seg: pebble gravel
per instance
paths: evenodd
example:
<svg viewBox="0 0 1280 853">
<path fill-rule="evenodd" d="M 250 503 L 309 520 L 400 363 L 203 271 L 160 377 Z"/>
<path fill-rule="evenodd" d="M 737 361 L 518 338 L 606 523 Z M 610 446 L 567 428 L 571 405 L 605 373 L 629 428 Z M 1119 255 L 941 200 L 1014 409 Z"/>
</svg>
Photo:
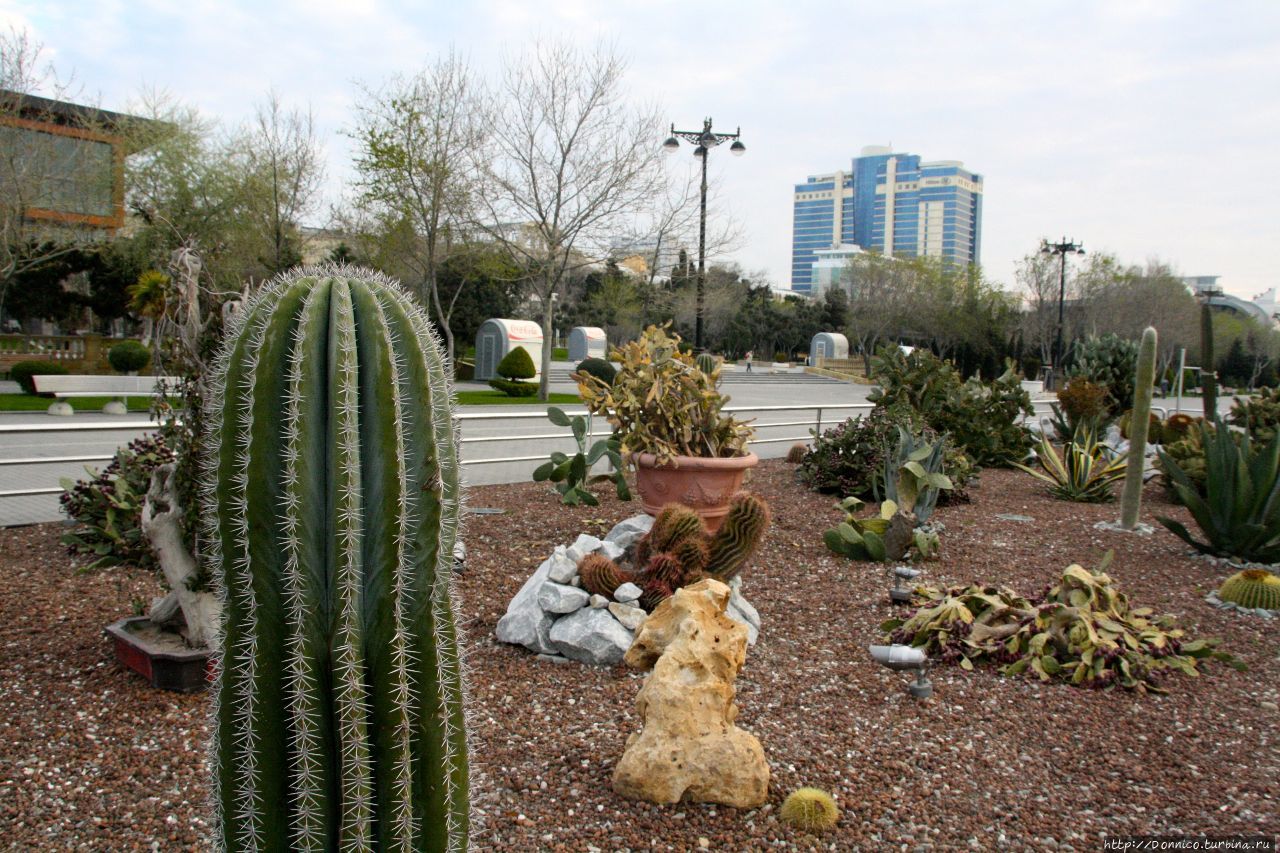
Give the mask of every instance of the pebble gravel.
<svg viewBox="0 0 1280 853">
<path fill-rule="evenodd" d="M 1133 602 L 1175 615 L 1192 636 L 1213 636 L 1250 667 L 1247 673 L 1212 664 L 1200 678 L 1170 678 L 1168 696 L 1143 696 L 1002 677 L 992 669 L 934 668 L 934 698 L 920 703 L 905 694 L 906 677 L 873 664 L 866 646 L 883 640 L 877 625 L 894 614 L 885 567 L 845 560 L 826 551 L 820 534 L 840 519 L 833 496 L 815 495 L 794 481 L 794 467 L 768 460 L 752 473 L 748 487 L 770 501 L 775 522 L 742 587 L 761 614 L 764 628 L 738 679 L 739 725 L 761 738 L 772 769 L 769 802 L 750 812 L 703 804 L 652 805 L 622 799 L 610 790 L 610 774 L 638 720 L 633 703 L 642 678 L 621 665 L 607 669 L 549 661 L 492 639 L 494 626 L 520 585 L 552 548 L 585 532 L 600 535 L 638 508 L 600 490 L 601 507 L 562 507 L 542 483 L 470 489 L 469 505 L 505 511 L 468 517 L 460 621 L 466 638 L 477 817 L 473 849 L 515 851 L 964 849 L 981 850 L 1097 850 L 1106 835 L 1280 833 L 1280 620 L 1242 619 L 1204 601 L 1229 569 L 1190 557 L 1187 547 L 1161 527 L 1148 537 L 1094 529 L 1119 514 L 1117 506 L 1054 501 L 1027 474 L 985 471 L 969 503 L 941 508 L 942 552 L 921 580 L 936 584 L 995 582 L 1037 594 L 1071 562 L 1094 565 L 1108 548 L 1117 551 L 1109 572 Z M 58 544 L 61 524 L 0 530 L 0 847 L 24 850 L 202 850 L 208 837 L 205 750 L 208 697 L 156 692 L 115 662 L 101 627 L 158 593 L 153 575 L 129 567 L 81 574 Z M 831 791 L 844 813 L 836 829 L 817 838 L 788 829 L 775 816 L 787 792 L 806 784 Z M 1146 490 L 1142 519 L 1154 526 L 1157 513 L 1187 519 L 1154 482 Z"/>
</svg>

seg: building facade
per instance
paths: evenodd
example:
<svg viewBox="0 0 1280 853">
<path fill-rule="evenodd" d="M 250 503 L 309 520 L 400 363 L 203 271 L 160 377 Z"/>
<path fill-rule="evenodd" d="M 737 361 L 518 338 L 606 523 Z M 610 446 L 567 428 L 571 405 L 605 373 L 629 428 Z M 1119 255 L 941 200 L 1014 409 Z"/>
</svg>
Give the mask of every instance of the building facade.
<svg viewBox="0 0 1280 853">
<path fill-rule="evenodd" d="M 960 161 L 923 161 L 919 155 L 896 153 L 884 146 L 867 146 L 852 162 L 851 171 L 816 175 L 795 186 L 793 206 L 793 253 L 791 285 L 798 292 L 810 293 L 816 285 L 814 264 L 819 260 L 817 252 L 851 244 L 892 257 L 944 257 L 963 264 L 978 263 L 980 255 L 983 177 L 964 168 Z"/>
</svg>

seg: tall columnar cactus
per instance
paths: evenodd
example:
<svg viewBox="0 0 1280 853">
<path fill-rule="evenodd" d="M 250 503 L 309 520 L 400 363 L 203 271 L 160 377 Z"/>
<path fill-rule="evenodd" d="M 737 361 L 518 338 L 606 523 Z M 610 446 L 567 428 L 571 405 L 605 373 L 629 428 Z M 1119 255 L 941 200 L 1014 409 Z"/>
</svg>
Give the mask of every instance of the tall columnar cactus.
<svg viewBox="0 0 1280 853">
<path fill-rule="evenodd" d="M 1122 498 L 1121 528 L 1133 530 L 1138 522 L 1145 464 L 1145 454 L 1154 382 L 1157 336 L 1155 327 L 1148 327 L 1143 333 L 1138 356 L 1135 384 L 1133 413 L 1130 430 L 1130 444 Z"/>
<path fill-rule="evenodd" d="M 219 361 L 207 439 L 206 504 L 208 559 L 224 596 L 223 648 L 217 688 L 213 761 L 221 847 L 230 850 L 463 850 L 469 829 L 468 772 L 460 665 L 449 586 L 460 499 L 456 442 L 444 359 L 424 315 L 391 283 L 365 271 L 327 266 L 287 275 L 267 286 L 242 312 Z"/>
<path fill-rule="evenodd" d="M 745 492 L 735 495 L 731 501 L 724 523 L 710 541 L 708 559 L 705 572 L 719 580 L 727 582 L 736 575 L 755 552 L 770 521 L 769 509 L 766 503 L 758 497 Z"/>
</svg>

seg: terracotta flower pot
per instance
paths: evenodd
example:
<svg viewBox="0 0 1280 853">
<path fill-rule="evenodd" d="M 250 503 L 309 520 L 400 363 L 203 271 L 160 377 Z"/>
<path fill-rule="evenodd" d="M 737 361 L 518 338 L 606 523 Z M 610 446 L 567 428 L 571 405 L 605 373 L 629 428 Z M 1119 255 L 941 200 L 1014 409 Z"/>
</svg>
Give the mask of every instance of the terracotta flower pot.
<svg viewBox="0 0 1280 853">
<path fill-rule="evenodd" d="M 673 464 L 657 466 L 655 455 L 638 452 L 630 456 L 636 467 L 636 488 L 646 513 L 656 516 L 665 504 L 677 502 L 693 508 L 701 516 L 708 531 L 715 532 L 720 527 L 727 512 L 730 499 L 741 487 L 746 470 L 757 465 L 759 458 L 753 453 L 737 457 L 711 458 L 676 456 Z"/>
</svg>

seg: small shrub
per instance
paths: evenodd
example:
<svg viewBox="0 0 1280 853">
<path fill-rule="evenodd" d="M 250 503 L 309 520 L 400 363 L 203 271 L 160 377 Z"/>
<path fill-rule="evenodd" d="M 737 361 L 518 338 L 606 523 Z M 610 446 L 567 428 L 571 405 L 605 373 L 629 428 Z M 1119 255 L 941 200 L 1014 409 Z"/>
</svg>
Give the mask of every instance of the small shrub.
<svg viewBox="0 0 1280 853">
<path fill-rule="evenodd" d="M 617 371 L 608 360 L 597 358 L 586 358 L 577 365 L 576 372 L 584 372 L 593 376 L 608 385 L 612 385 Z"/>
<path fill-rule="evenodd" d="M 823 790 L 809 787 L 801 787 L 787 796 L 778 815 L 783 822 L 799 830 L 810 833 L 824 832 L 835 827 L 839 820 L 840 812 L 833 798 Z"/>
<path fill-rule="evenodd" d="M 915 436 L 931 442 L 938 437 L 937 432 L 925 426 L 921 417 L 910 409 L 902 406 L 876 408 L 860 418 L 851 418 L 815 437 L 812 447 L 801 460 L 797 476 L 814 491 L 857 497 L 866 500 L 879 500 L 884 493 L 884 458 L 899 440 L 898 426 L 905 427 Z M 965 499 L 962 489 L 974 476 L 973 464 L 962 450 L 948 443 L 944 455 L 943 471 L 950 479 L 955 489 L 941 495 L 939 502 L 943 505 Z"/>
<path fill-rule="evenodd" d="M 128 339 L 114 345 L 108 352 L 108 360 L 113 370 L 119 373 L 128 374 L 143 370 L 151 363 L 151 352 L 147 347 L 137 340 Z"/>
<path fill-rule="evenodd" d="M 1122 338 L 1114 334 L 1107 334 L 1099 337 L 1090 337 L 1077 345 L 1074 363 L 1068 372 L 1071 377 L 1082 377 L 1097 385 L 1105 387 L 1108 393 L 1108 409 L 1112 418 L 1133 405 L 1139 342 Z"/>
<path fill-rule="evenodd" d="M 1230 424 L 1243 428 L 1257 441 L 1266 442 L 1274 438 L 1280 425 L 1280 390 L 1269 388 L 1262 388 L 1256 397 L 1237 399 L 1233 404 L 1227 419 Z"/>
<path fill-rule="evenodd" d="M 1060 412 L 1065 425 L 1065 431 L 1059 426 L 1059 438 L 1066 440 L 1074 436 L 1081 427 L 1089 428 L 1096 434 L 1101 434 L 1111 419 L 1108 404 L 1108 392 L 1106 387 L 1093 383 L 1086 378 L 1078 376 L 1071 379 L 1057 393 L 1058 402 L 1054 412 Z"/>
<path fill-rule="evenodd" d="M 510 397 L 519 398 L 531 397 L 537 394 L 539 387 L 536 383 L 525 382 L 495 378 L 488 381 L 489 385 Z"/>
<path fill-rule="evenodd" d="M 508 352 L 495 368 L 495 372 L 501 377 L 512 380 L 521 380 L 533 378 L 536 374 L 536 368 L 529 353 L 524 347 L 516 346 Z"/>
<path fill-rule="evenodd" d="M 878 406 L 907 405 L 920 414 L 925 424 L 940 434 L 945 434 L 977 467 L 994 466 L 1006 467 L 1025 458 L 1032 441 L 1030 431 L 1021 420 L 1034 414 L 1029 395 L 1021 386 L 1020 377 L 1007 361 L 1005 373 L 988 383 L 975 376 L 963 382 L 953 364 L 941 360 L 928 350 L 918 349 L 905 356 L 898 347 L 885 347 L 873 361 L 873 377 L 880 386 L 867 397 Z"/>
<path fill-rule="evenodd" d="M 32 378 L 37 375 L 66 375 L 70 372 L 63 365 L 52 362 L 34 361 L 22 361 L 13 365 L 9 373 L 10 379 L 17 382 L 25 394 L 37 395 Z"/>
<path fill-rule="evenodd" d="M 71 553 L 95 558 L 88 568 L 94 569 L 123 564 L 153 569 L 155 561 L 148 542 L 141 530 L 141 511 L 153 472 L 158 466 L 175 460 L 176 454 L 163 435 L 148 435 L 134 440 L 118 451 L 112 461 L 99 473 L 81 481 L 62 480 L 63 493 L 60 498 L 63 512 L 81 525 L 61 539 Z"/>
<path fill-rule="evenodd" d="M 1111 458 L 1109 448 L 1097 442 L 1094 433 L 1083 427 L 1071 441 L 1065 442 L 1061 456 L 1046 435 L 1042 437 L 1036 455 L 1042 472 L 1019 463 L 1016 467 L 1049 484 L 1049 492 L 1061 500 L 1090 503 L 1108 502 L 1114 499 L 1112 485 L 1124 479 L 1127 454 Z"/>
</svg>

